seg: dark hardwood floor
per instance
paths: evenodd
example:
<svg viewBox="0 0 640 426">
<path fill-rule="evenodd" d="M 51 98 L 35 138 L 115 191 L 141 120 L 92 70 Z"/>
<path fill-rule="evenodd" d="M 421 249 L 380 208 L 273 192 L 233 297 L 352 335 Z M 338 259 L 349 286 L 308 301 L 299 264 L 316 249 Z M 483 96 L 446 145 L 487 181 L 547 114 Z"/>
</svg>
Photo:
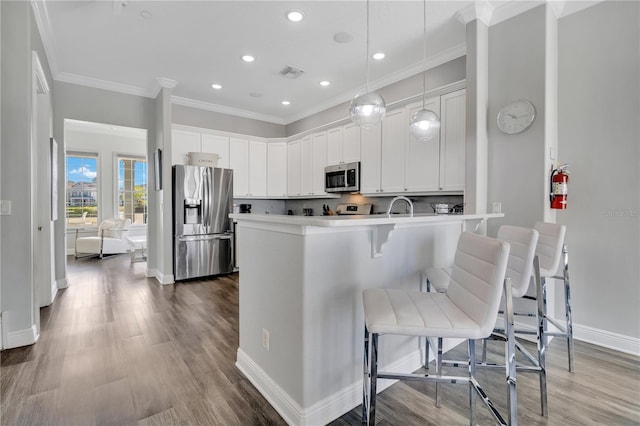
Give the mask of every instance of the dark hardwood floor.
<svg viewBox="0 0 640 426">
<path fill-rule="evenodd" d="M 69 260 L 68 274 L 69 288 L 59 293 L 53 305 L 41 310 L 42 329 L 39 341 L 34 345 L 2 352 L 0 369 L 1 425 L 279 425 L 285 422 L 234 366 L 238 341 L 238 275 L 164 286 L 144 277 L 145 263 L 130 264 L 127 255 L 101 260 Z M 564 346 L 556 338 L 548 352 L 549 419 L 539 417 L 537 375 L 518 375 L 519 422 L 525 425 L 640 424 L 640 360 L 635 357 L 576 341 L 576 374 L 567 373 Z M 378 425 L 439 425 L 468 424 L 467 391 L 464 385 L 443 385 L 443 403 L 440 409 L 433 405 L 434 385 L 409 382 L 394 385 L 379 396 Z M 499 407 L 505 407 L 504 372 L 482 372 L 488 391 Z M 357 408 L 331 424 L 352 425 L 360 423 L 360 412 Z M 486 411 L 478 402 L 479 423 L 493 424 Z"/>
</svg>

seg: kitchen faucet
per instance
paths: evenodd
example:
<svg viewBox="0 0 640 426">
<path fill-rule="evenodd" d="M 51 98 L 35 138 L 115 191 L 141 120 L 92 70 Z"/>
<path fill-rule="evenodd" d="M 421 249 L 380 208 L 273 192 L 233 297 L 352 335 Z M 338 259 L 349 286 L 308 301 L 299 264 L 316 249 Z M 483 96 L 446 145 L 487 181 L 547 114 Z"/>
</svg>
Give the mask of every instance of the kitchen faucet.
<svg viewBox="0 0 640 426">
<path fill-rule="evenodd" d="M 397 196 L 392 199 L 387 210 L 387 215 L 391 214 L 391 211 L 394 203 L 399 200 L 404 200 L 408 204 L 410 216 L 413 217 L 413 205 L 412 201 L 408 198 L 404 196 Z"/>
</svg>

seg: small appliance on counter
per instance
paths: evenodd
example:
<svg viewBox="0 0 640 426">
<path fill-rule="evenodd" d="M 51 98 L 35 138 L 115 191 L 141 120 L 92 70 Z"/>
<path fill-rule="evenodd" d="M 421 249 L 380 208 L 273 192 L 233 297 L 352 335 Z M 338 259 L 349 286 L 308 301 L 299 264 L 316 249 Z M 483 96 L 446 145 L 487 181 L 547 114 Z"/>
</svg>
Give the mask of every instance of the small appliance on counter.
<svg viewBox="0 0 640 426">
<path fill-rule="evenodd" d="M 239 213 L 251 213 L 252 204 L 239 204 Z"/>
<path fill-rule="evenodd" d="M 303 208 L 302 211 L 304 216 L 313 216 L 313 209 L 311 208 Z"/>
<path fill-rule="evenodd" d="M 372 210 L 372 204 L 350 204 L 346 203 L 344 204 L 339 204 L 336 208 L 336 215 L 370 215 Z"/>
</svg>

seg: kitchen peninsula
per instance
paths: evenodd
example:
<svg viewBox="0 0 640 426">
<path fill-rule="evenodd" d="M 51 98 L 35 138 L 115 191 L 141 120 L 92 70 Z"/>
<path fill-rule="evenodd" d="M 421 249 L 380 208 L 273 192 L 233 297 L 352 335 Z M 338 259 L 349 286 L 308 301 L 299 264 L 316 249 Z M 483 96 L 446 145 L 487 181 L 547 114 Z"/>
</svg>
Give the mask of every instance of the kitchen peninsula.
<svg viewBox="0 0 640 426">
<path fill-rule="evenodd" d="M 361 404 L 362 365 L 364 324 L 361 297 L 363 288 L 386 287 L 419 289 L 424 269 L 433 266 L 443 266 L 452 263 L 459 234 L 464 230 L 473 231 L 481 222 L 504 214 L 420 215 L 322 216 L 318 217 L 247 214 L 232 214 L 232 218 L 237 222 L 237 240 L 240 248 L 239 343 L 236 365 L 284 418 L 290 425 L 325 424 Z M 420 351 L 417 338 L 390 336 L 382 340 L 380 345 L 381 359 L 391 362 L 383 367 L 387 371 L 410 372 L 420 367 Z"/>
</svg>

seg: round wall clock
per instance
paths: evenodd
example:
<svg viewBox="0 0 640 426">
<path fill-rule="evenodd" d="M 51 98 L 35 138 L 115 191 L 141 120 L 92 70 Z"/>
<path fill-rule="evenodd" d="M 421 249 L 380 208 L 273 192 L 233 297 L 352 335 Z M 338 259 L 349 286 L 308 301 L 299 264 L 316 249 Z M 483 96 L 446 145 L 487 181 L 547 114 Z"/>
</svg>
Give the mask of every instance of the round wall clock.
<svg viewBox="0 0 640 426">
<path fill-rule="evenodd" d="M 497 116 L 497 124 L 499 129 L 506 134 L 516 134 L 521 132 L 528 128 L 533 122 L 535 118 L 535 107 L 531 102 L 524 100 L 517 100 L 506 105 L 500 110 Z"/>
</svg>

